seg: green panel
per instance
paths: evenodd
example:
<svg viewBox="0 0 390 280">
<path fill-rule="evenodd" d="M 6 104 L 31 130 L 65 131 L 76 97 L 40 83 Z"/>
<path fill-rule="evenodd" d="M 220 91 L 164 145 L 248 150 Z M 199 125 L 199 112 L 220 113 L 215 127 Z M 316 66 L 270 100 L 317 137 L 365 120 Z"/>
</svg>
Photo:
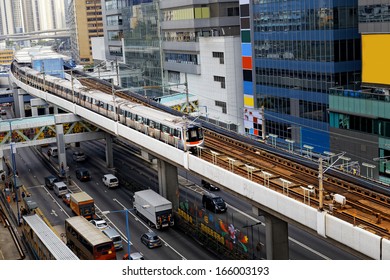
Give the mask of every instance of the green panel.
<svg viewBox="0 0 390 280">
<path fill-rule="evenodd" d="M 243 43 L 250 43 L 251 41 L 250 35 L 250 31 L 241 31 L 241 39 Z"/>
</svg>

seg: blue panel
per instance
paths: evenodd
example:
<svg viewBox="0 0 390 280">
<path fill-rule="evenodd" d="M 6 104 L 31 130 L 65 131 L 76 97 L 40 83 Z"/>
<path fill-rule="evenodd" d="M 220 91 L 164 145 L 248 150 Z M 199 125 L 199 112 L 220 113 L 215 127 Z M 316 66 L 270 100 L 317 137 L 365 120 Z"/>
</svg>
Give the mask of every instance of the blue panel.
<svg viewBox="0 0 390 280">
<path fill-rule="evenodd" d="M 272 96 L 282 97 L 303 100 L 307 101 L 320 103 L 327 104 L 329 103 L 329 95 L 325 93 L 305 91 L 296 89 L 292 89 L 280 88 L 270 86 L 260 85 L 256 85 L 256 93 Z"/>
<path fill-rule="evenodd" d="M 330 135 L 328 131 L 324 131 L 316 130 L 304 127 L 303 129 L 302 127 L 302 143 L 305 144 L 309 145 L 314 147 L 314 151 L 318 153 L 322 153 L 324 151 L 330 151 Z"/>
<path fill-rule="evenodd" d="M 33 60 L 32 63 L 32 68 L 38 71 L 44 71 L 46 74 L 62 78 L 64 78 L 63 58 L 54 58 L 52 59 L 41 59 Z"/>
<path fill-rule="evenodd" d="M 249 95 L 253 95 L 253 82 L 248 82 L 244 81 L 243 83 L 244 93 L 245 94 Z"/>
<path fill-rule="evenodd" d="M 242 52 L 242 56 L 247 56 L 251 57 L 252 55 L 252 48 L 250 43 L 243 43 L 241 44 Z"/>
</svg>

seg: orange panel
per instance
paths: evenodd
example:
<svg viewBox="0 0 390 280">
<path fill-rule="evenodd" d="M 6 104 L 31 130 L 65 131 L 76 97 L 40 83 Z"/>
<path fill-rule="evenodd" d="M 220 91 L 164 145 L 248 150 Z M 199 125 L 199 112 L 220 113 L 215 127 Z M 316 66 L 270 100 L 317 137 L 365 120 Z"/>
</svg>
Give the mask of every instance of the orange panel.
<svg viewBox="0 0 390 280">
<path fill-rule="evenodd" d="M 242 65 L 243 69 L 252 69 L 252 58 L 250 57 L 242 57 Z"/>
</svg>

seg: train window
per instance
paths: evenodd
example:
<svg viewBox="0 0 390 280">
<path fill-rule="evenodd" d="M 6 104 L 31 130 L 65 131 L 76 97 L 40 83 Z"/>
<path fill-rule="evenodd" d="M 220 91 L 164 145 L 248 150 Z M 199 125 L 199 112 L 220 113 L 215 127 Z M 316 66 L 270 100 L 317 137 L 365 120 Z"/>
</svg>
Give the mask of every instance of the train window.
<svg viewBox="0 0 390 280">
<path fill-rule="evenodd" d="M 143 117 L 137 115 L 137 117 L 136 121 L 142 123 L 143 123 Z"/>
<path fill-rule="evenodd" d="M 168 127 L 165 125 L 161 125 L 161 131 L 167 133 L 169 133 L 169 127 Z"/>
</svg>

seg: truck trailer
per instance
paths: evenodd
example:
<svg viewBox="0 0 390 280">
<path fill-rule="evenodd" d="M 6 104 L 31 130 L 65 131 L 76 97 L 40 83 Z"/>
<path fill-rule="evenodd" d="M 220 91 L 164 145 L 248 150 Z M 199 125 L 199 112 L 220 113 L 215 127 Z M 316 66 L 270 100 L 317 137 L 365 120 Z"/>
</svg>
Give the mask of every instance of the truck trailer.
<svg viewBox="0 0 390 280">
<path fill-rule="evenodd" d="M 72 193 L 70 196 L 70 207 L 72 210 L 76 215 L 85 217 L 88 220 L 92 219 L 95 215 L 94 199 L 85 192 L 81 192 L 77 193 Z"/>
<path fill-rule="evenodd" d="M 134 193 L 134 206 L 136 214 L 144 218 L 148 221 L 149 226 L 154 226 L 158 229 L 175 225 L 172 213 L 172 203 L 168 200 L 162 196 L 152 190 L 148 189 L 148 190 L 139 191 Z"/>
</svg>

